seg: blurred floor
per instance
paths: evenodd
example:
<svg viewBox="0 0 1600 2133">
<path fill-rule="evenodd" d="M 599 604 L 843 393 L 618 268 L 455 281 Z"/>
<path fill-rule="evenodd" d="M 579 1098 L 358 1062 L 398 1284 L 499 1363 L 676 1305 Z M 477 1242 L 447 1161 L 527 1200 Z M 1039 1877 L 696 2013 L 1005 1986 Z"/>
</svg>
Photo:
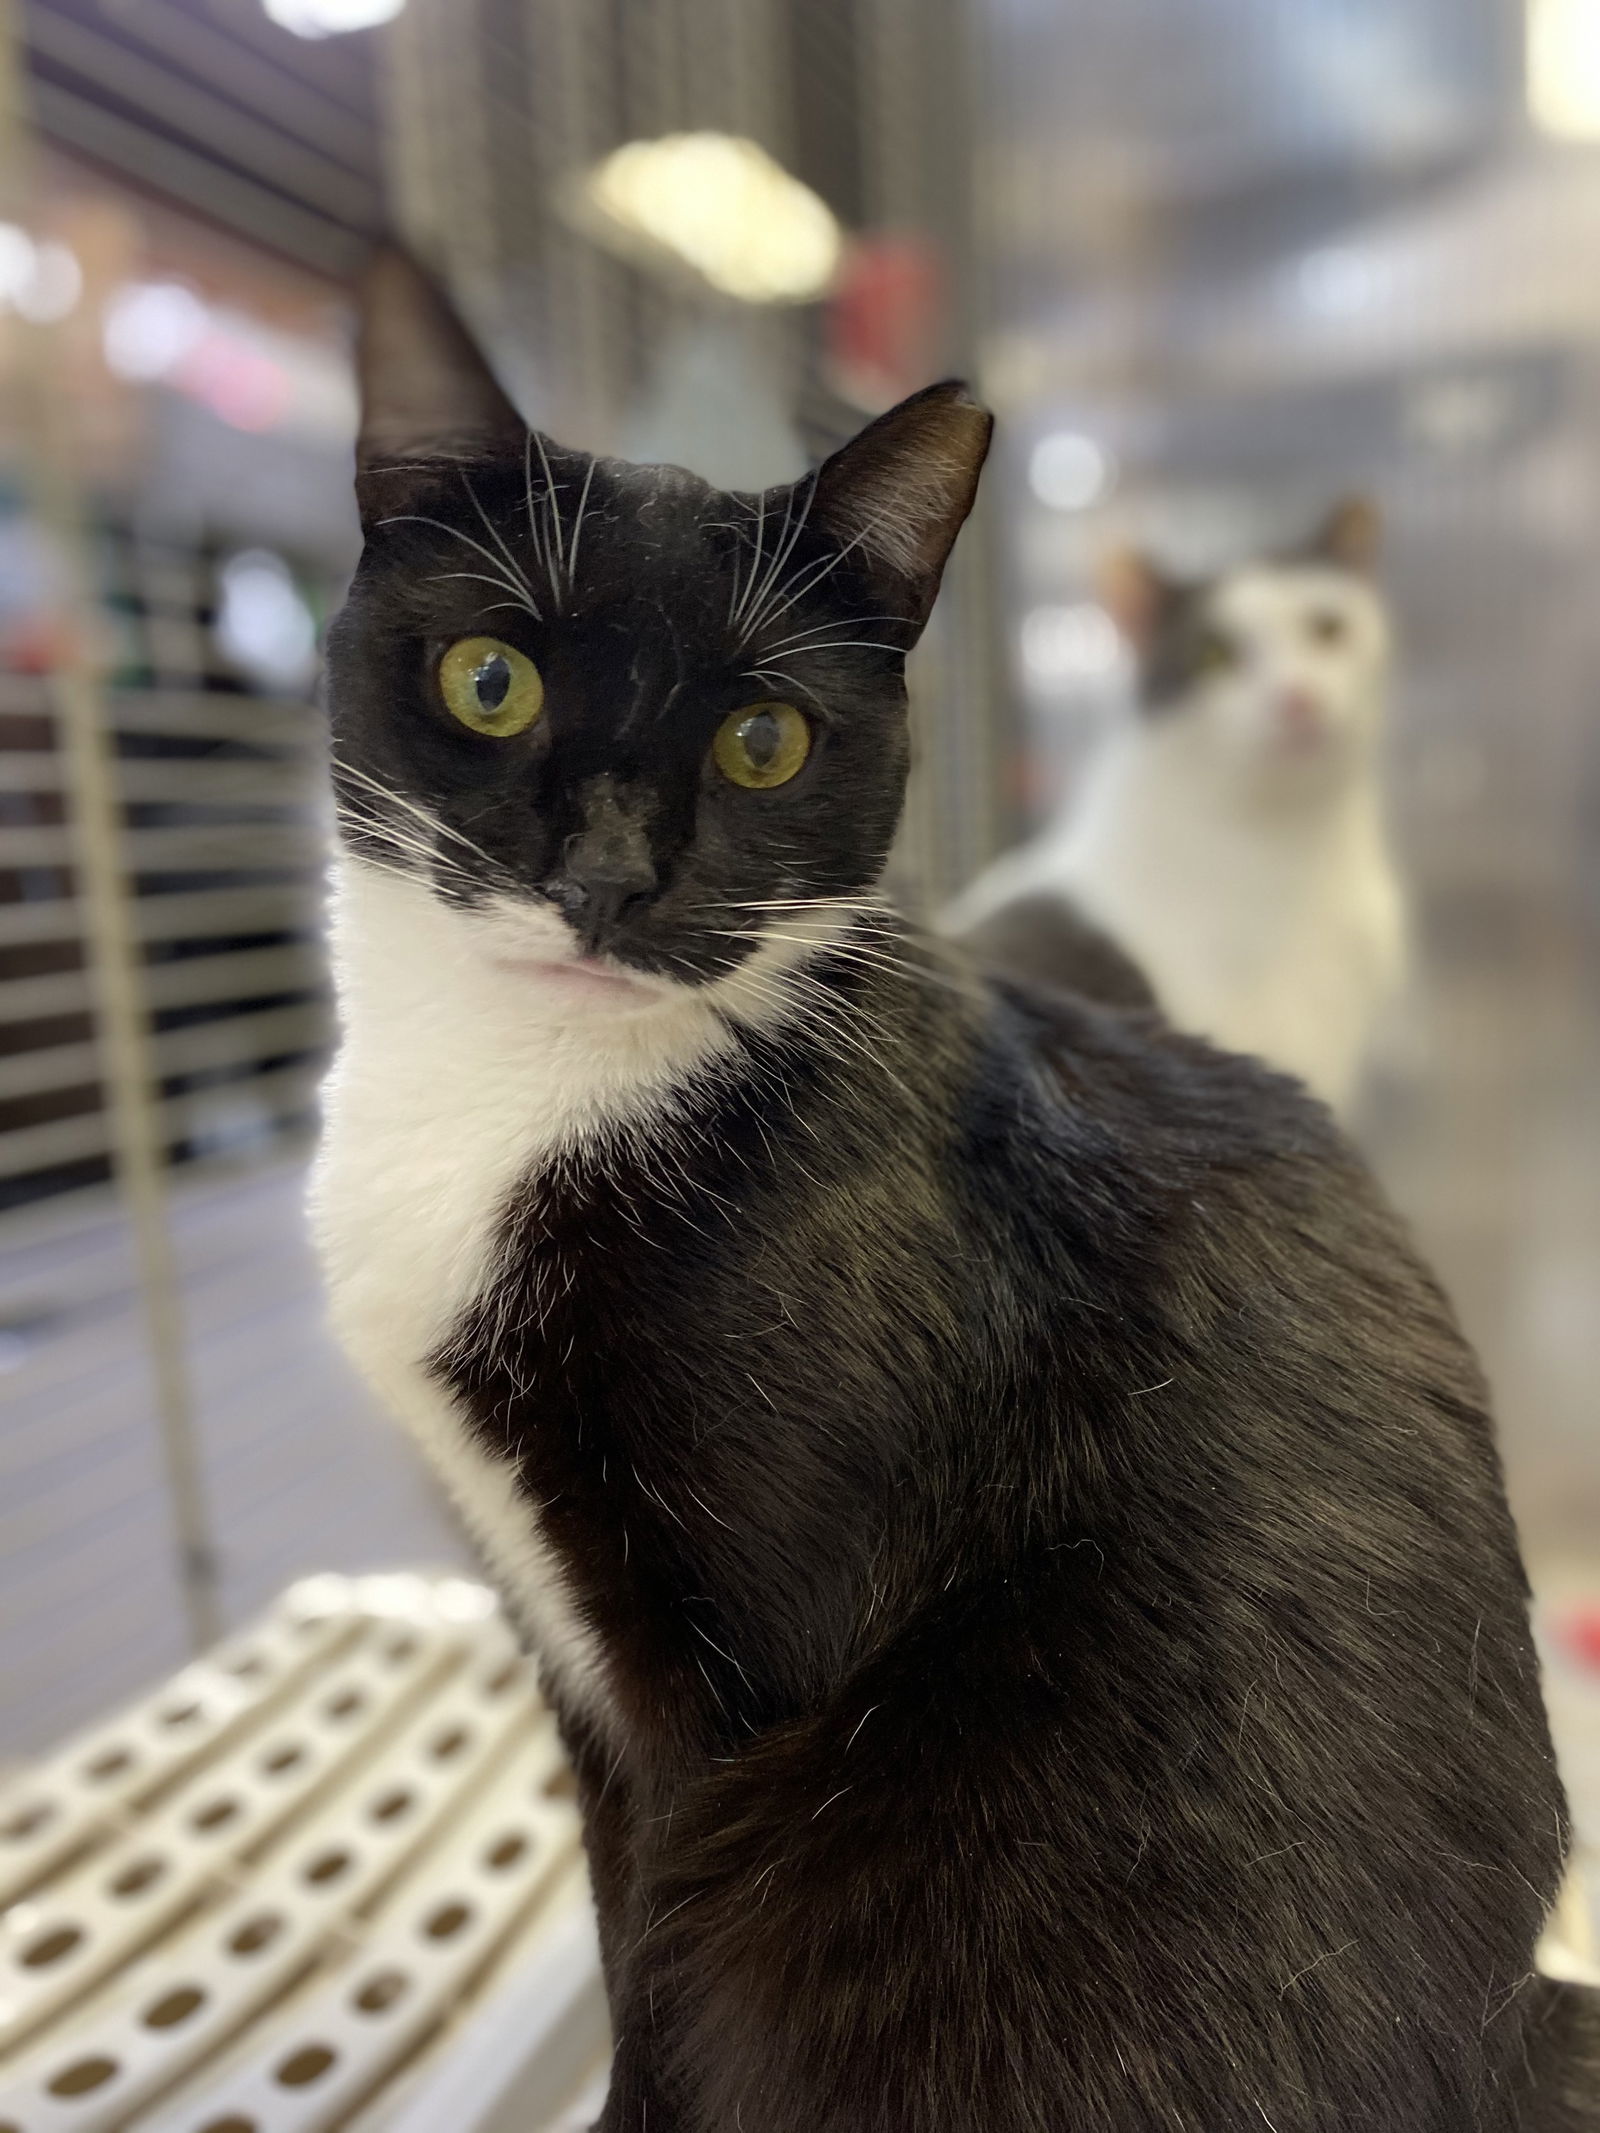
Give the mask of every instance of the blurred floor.
<svg viewBox="0 0 1600 2133">
<path fill-rule="evenodd" d="M 156 1426 L 125 1226 L 104 1209 L 9 1226 L 0 1249 L 0 1360 L 7 1421 L 0 1443 L 0 1756 L 25 1754 L 99 1714 L 185 1657 L 184 1630 Z M 400 1433 L 375 1411 L 328 1336 L 302 1214 L 303 1174 L 285 1166 L 248 1179 L 179 1189 L 173 1209 L 206 1492 L 216 1542 L 221 1609 L 227 1625 L 248 1616 L 303 1571 L 465 1563 L 468 1554 Z"/>
</svg>

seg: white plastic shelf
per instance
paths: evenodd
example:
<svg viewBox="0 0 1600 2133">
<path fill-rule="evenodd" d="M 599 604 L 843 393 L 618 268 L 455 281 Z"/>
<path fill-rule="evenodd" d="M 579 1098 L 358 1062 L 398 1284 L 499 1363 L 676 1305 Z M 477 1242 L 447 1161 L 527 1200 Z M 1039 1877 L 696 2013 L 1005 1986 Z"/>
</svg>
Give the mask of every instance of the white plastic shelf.
<svg viewBox="0 0 1600 2133">
<path fill-rule="evenodd" d="M 389 1577 L 305 1580 L 262 1623 L 8 1786 L 0 1803 L 0 2133 L 317 2133 L 431 2123 L 455 2133 L 496 2123 L 509 2102 L 519 2128 L 556 2124 L 566 2097 L 604 2064 L 604 2016 L 572 1783 L 551 1718 L 489 1592 L 460 1578 Z"/>
</svg>

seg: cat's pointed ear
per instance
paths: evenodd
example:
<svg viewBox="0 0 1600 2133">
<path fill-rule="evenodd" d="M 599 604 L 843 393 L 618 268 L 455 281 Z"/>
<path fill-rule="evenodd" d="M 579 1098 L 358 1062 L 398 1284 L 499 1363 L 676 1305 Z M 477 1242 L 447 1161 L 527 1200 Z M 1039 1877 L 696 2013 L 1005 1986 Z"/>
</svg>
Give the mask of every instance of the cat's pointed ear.
<svg viewBox="0 0 1600 2133">
<path fill-rule="evenodd" d="M 393 507 L 397 479 L 444 464 L 522 448 L 527 429 L 462 323 L 436 284 L 405 251 L 386 246 L 373 255 L 361 288 L 357 356 L 360 416 L 356 453 L 358 498 L 364 510 Z"/>
<path fill-rule="evenodd" d="M 945 381 L 913 395 L 874 421 L 824 463 L 817 475 L 810 517 L 840 540 L 858 566 L 877 584 L 890 607 L 920 631 L 931 609 L 950 550 L 972 506 L 993 430 L 993 418 L 959 381 Z"/>
<path fill-rule="evenodd" d="M 1313 535 L 1308 551 L 1313 557 L 1330 562 L 1350 571 L 1363 573 L 1371 571 L 1376 563 L 1380 541 L 1381 519 L 1376 505 L 1367 497 L 1353 495 L 1341 499 L 1333 505 Z"/>
<path fill-rule="evenodd" d="M 1149 556 L 1132 546 L 1113 550 L 1101 558 L 1096 571 L 1095 587 L 1098 599 L 1129 643 L 1140 653 L 1149 648 L 1176 588 Z"/>
</svg>

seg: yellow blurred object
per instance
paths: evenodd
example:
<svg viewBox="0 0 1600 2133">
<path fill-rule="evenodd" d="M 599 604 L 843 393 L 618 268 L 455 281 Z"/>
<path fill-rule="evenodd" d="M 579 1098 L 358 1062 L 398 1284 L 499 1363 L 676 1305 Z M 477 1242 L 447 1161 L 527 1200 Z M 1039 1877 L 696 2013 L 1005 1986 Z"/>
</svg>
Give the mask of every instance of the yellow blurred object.
<svg viewBox="0 0 1600 2133">
<path fill-rule="evenodd" d="M 373 28 L 393 20 L 401 13 L 406 0 L 263 0 L 264 11 L 273 22 L 299 36 L 315 39 Z"/>
<path fill-rule="evenodd" d="M 1600 140 L 1600 0 L 1530 0 L 1528 19 L 1527 78 L 1529 109 L 1536 124 L 1552 135 L 1575 140 Z"/>
<path fill-rule="evenodd" d="M 828 205 L 751 140 L 699 131 L 626 144 L 604 159 L 585 179 L 582 202 L 598 236 L 635 255 L 653 253 L 693 270 L 718 292 L 749 303 L 801 303 L 823 294 L 838 268 L 842 244 L 840 229 Z"/>
</svg>

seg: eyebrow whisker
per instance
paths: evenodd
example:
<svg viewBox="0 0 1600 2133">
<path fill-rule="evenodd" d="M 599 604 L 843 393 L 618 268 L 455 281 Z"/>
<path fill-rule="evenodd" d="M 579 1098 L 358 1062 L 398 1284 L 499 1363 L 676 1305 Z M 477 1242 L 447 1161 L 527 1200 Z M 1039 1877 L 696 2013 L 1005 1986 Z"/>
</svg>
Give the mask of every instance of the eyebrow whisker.
<svg viewBox="0 0 1600 2133">
<path fill-rule="evenodd" d="M 529 431 L 539 454 L 545 478 L 544 506 L 551 520 L 551 555 L 546 556 L 552 588 L 558 610 L 560 606 L 560 575 L 564 574 L 566 566 L 565 551 L 560 510 L 554 479 L 542 433 Z"/>
<path fill-rule="evenodd" d="M 772 578 L 772 573 L 780 567 L 793 511 L 794 492 L 792 486 L 786 496 L 784 517 L 775 544 L 772 562 L 758 589 L 756 580 L 761 561 L 760 524 L 758 520 L 758 541 L 751 569 L 750 582 L 736 612 L 730 619 L 736 624 L 743 617 L 748 601 L 761 601 Z M 763 513 L 765 505 L 765 491 L 761 498 Z"/>
<path fill-rule="evenodd" d="M 407 513 L 394 515 L 377 523 L 384 526 L 400 523 L 421 523 L 445 532 L 471 548 L 492 566 L 497 576 L 487 582 L 500 583 L 505 590 L 516 591 L 517 587 L 507 583 L 501 574 L 501 561 L 493 552 L 458 527 L 424 514 Z M 470 575 L 470 573 L 447 573 L 442 575 Z M 513 564 L 514 576 L 521 576 Z M 524 579 L 523 586 L 532 595 Z M 537 616 L 537 608 L 531 608 Z"/>
<path fill-rule="evenodd" d="M 816 496 L 820 475 L 820 469 L 812 471 L 806 500 L 787 542 L 774 559 L 773 566 L 762 586 L 758 602 L 747 623 L 744 642 L 748 643 L 773 618 L 771 614 L 772 587 L 780 571 L 793 553 L 807 522 Z"/>
<path fill-rule="evenodd" d="M 588 503 L 596 462 L 591 456 L 579 500 L 568 552 L 566 573 L 569 592 L 576 596 L 576 584 L 575 575 L 579 540 Z"/>
<path fill-rule="evenodd" d="M 533 602 L 502 577 L 467 571 L 434 573 L 426 582 L 444 582 L 450 580 L 468 579 L 492 585 L 512 595 L 510 600 L 496 606 L 516 606 L 542 622 L 544 618 Z"/>
<path fill-rule="evenodd" d="M 738 579 L 736 576 L 735 599 L 730 603 L 729 618 L 730 627 L 735 625 L 753 588 L 762 557 L 766 503 L 766 490 L 759 491 L 757 507 L 755 539 L 748 584 L 740 592 Z"/>
<path fill-rule="evenodd" d="M 803 694 L 809 696 L 824 714 L 827 708 L 820 696 L 805 683 L 782 670 L 771 668 L 742 670 L 740 678 L 750 678 L 765 682 L 775 679 L 788 683 Z"/>
<path fill-rule="evenodd" d="M 502 536 L 489 517 L 471 484 L 466 472 L 461 470 L 462 484 L 480 519 L 501 552 L 514 580 L 523 588 L 531 603 L 534 597 L 532 585 Z"/>
</svg>

